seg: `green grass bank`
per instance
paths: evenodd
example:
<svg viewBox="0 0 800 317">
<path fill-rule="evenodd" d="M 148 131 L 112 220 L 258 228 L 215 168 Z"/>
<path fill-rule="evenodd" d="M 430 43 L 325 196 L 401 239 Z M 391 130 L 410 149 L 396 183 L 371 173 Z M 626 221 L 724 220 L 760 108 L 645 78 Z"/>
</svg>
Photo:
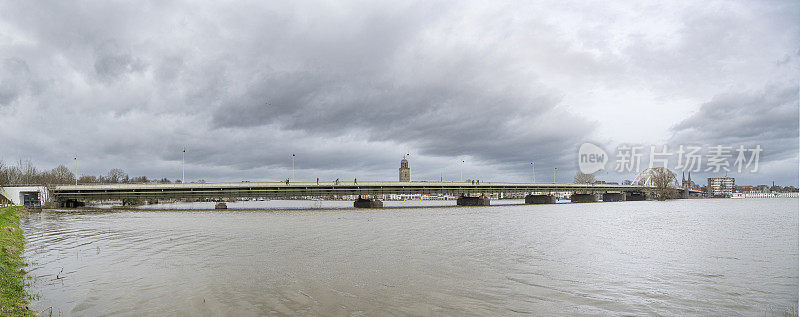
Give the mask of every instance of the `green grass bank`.
<svg viewBox="0 0 800 317">
<path fill-rule="evenodd" d="M 0 209 L 0 316 L 35 316 L 35 313 L 28 309 L 29 297 L 25 289 L 25 284 L 24 280 L 25 272 L 23 268 L 26 264 L 22 257 L 24 245 L 24 238 L 23 233 L 19 226 L 20 220 L 19 216 L 25 212 L 24 207 L 5 207 Z"/>
</svg>

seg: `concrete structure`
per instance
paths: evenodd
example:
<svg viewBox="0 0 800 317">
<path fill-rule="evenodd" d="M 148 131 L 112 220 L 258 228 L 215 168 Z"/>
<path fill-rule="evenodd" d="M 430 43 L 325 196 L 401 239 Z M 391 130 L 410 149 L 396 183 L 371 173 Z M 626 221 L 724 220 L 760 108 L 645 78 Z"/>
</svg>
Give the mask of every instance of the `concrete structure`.
<svg viewBox="0 0 800 317">
<path fill-rule="evenodd" d="M 329 182 L 304 182 L 300 183 L 272 182 L 204 183 L 172 184 L 124 184 L 102 185 L 56 185 L 51 191 L 54 199 L 65 207 L 67 203 L 94 201 L 134 199 L 139 200 L 195 198 L 218 199 L 234 197 L 262 197 L 266 198 L 287 197 L 334 197 L 353 196 L 385 197 L 385 195 L 407 195 L 484 196 L 487 203 L 480 202 L 479 205 L 487 205 L 489 196 L 498 197 L 502 194 L 527 193 L 549 194 L 554 196 L 577 192 L 585 194 L 593 193 L 622 192 L 644 195 L 651 188 L 643 186 L 608 184 L 569 184 L 527 183 L 417 182 L 362 182 L 357 183 Z M 474 204 L 468 200 L 461 199 L 462 203 Z"/>
<path fill-rule="evenodd" d="M 48 201 L 49 201 L 49 192 L 45 186 L 6 186 L 4 187 L 0 187 L 0 196 L 4 197 L 10 204 L 20 206 L 24 205 L 29 206 L 40 206 Z"/>
<path fill-rule="evenodd" d="M 490 204 L 490 200 L 487 196 L 482 195 L 478 197 L 462 196 L 457 199 L 457 205 L 460 206 L 489 206 Z"/>
<path fill-rule="evenodd" d="M 410 169 L 408 166 L 408 162 L 405 156 L 404 157 L 401 161 L 401 165 L 399 169 L 399 182 L 410 182 Z"/>
<path fill-rule="evenodd" d="M 625 201 L 626 197 L 625 193 L 603 193 L 602 197 L 602 201 L 605 202 L 616 202 Z"/>
<path fill-rule="evenodd" d="M 556 196 L 552 195 L 527 195 L 525 198 L 525 203 L 528 204 L 551 204 L 556 203 Z"/>
<path fill-rule="evenodd" d="M 56 185 L 51 192 L 56 200 L 74 199 L 83 201 L 100 200 L 120 200 L 124 198 L 153 199 L 253 197 L 290 197 L 313 196 L 324 197 L 328 196 L 359 195 L 367 196 L 397 194 L 415 195 L 420 194 L 474 194 L 539 192 L 537 193 L 578 192 L 585 193 L 622 192 L 641 193 L 651 188 L 643 186 L 607 184 L 596 185 L 590 184 L 514 183 L 498 183 L 480 182 L 480 184 L 465 182 L 368 182 L 361 181 L 356 184 L 340 182 L 300 182 L 296 183 L 276 182 L 197 183 L 175 184 L 121 184 L 99 185 Z"/>
<path fill-rule="evenodd" d="M 78 208 L 83 207 L 85 206 L 85 202 L 80 201 L 71 199 L 67 199 L 69 200 L 58 201 L 57 204 L 58 207 L 67 208 Z"/>
<path fill-rule="evenodd" d="M 383 202 L 379 200 L 375 199 L 371 199 L 363 198 L 360 197 L 354 201 L 354 207 L 357 208 L 382 208 L 383 206 Z"/>
<path fill-rule="evenodd" d="M 597 201 L 596 196 L 595 194 L 581 194 L 575 193 L 571 195 L 571 202 L 576 203 L 582 203 L 595 202 Z"/>
<path fill-rule="evenodd" d="M 721 178 L 708 178 L 707 194 L 711 197 L 731 197 L 731 195 L 734 191 L 736 187 L 735 184 L 735 179 L 730 177 L 723 177 Z"/>
<path fill-rule="evenodd" d="M 638 192 L 629 192 L 631 193 L 626 193 L 626 201 L 643 201 L 648 199 L 648 195 L 644 193 Z"/>
</svg>

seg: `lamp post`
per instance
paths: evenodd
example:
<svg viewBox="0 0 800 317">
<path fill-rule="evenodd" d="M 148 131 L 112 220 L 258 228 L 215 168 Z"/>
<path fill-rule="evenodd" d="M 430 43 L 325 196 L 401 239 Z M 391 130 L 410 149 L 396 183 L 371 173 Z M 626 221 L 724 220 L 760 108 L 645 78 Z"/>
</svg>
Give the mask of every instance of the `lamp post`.
<svg viewBox="0 0 800 317">
<path fill-rule="evenodd" d="M 535 169 L 534 162 L 529 163 L 531 164 L 532 172 L 532 183 L 535 183 Z"/>
<path fill-rule="evenodd" d="M 556 182 L 556 177 L 557 167 L 554 168 L 554 173 L 553 184 L 557 183 Z"/>
<path fill-rule="evenodd" d="M 184 184 L 185 182 L 185 145 L 182 149 L 182 160 L 181 164 L 182 174 L 182 182 L 180 183 Z"/>
<path fill-rule="evenodd" d="M 464 162 L 466 161 L 462 160 L 461 163 L 461 165 L 459 167 L 459 181 L 462 182 L 463 182 L 463 173 L 462 171 Z"/>
<path fill-rule="evenodd" d="M 77 156 L 76 154 L 74 158 L 75 164 L 75 185 L 78 185 L 78 165 Z"/>
<path fill-rule="evenodd" d="M 292 175 L 291 177 L 293 182 L 295 179 L 295 165 L 294 161 L 295 155 L 296 154 L 292 153 Z"/>
</svg>

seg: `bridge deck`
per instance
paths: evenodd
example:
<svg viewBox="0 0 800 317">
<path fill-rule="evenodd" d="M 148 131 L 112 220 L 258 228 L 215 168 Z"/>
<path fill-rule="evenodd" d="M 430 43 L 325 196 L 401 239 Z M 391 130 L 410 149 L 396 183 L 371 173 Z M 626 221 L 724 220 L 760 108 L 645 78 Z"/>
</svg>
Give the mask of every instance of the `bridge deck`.
<svg viewBox="0 0 800 317">
<path fill-rule="evenodd" d="M 474 184 L 466 182 L 341 182 L 337 184 L 333 182 L 291 182 L 287 185 L 283 182 L 241 182 L 239 183 L 198 183 L 176 184 L 116 184 L 94 185 L 65 185 L 53 187 L 52 192 L 56 199 L 67 199 L 90 200 L 134 198 L 197 198 L 230 197 L 282 197 L 305 196 L 358 195 L 410 194 L 452 194 L 546 192 L 570 191 L 575 192 L 640 192 L 648 188 L 640 186 L 604 184 L 558 184 L 536 183 L 484 183 Z"/>
</svg>

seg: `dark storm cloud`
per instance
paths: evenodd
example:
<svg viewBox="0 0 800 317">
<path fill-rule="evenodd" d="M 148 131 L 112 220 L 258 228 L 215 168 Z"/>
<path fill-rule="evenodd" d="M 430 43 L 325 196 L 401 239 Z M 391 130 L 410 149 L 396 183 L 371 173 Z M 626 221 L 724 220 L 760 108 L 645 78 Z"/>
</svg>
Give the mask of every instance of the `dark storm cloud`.
<svg viewBox="0 0 800 317">
<path fill-rule="evenodd" d="M 767 170 L 755 175 L 744 174 L 739 176 L 746 182 L 764 184 L 771 180 L 777 180 L 782 184 L 791 184 L 798 172 L 798 152 L 800 108 L 798 104 L 800 87 L 796 83 L 780 86 L 769 86 L 760 90 L 731 92 L 715 96 L 709 102 L 702 104 L 697 112 L 672 128 L 674 134 L 671 144 L 697 144 L 707 146 L 721 145 L 736 148 L 741 145 L 749 149 L 759 145 L 764 149 L 759 159 L 761 166 L 767 166 Z M 769 169 L 770 164 L 782 166 L 780 169 Z"/>
<path fill-rule="evenodd" d="M 45 167 L 70 162 L 76 153 L 84 163 L 82 172 L 95 174 L 120 166 L 132 174 L 174 178 L 178 174 L 181 148 L 187 147 L 187 175 L 208 180 L 283 179 L 289 174 L 291 153 L 296 153 L 298 177 L 395 179 L 399 157 L 410 151 L 416 179 L 457 178 L 458 163 L 465 159 L 464 176 L 508 180 L 526 180 L 532 159 L 542 171 L 558 167 L 567 182 L 573 172 L 576 147 L 584 141 L 610 138 L 595 133 L 603 122 L 585 113 L 595 110 L 632 121 L 644 120 L 647 105 L 637 112 L 596 104 L 592 95 L 576 102 L 573 96 L 606 88 L 648 92 L 655 99 L 677 96 L 697 106 L 707 102 L 694 117 L 675 126 L 676 137 L 696 132 L 712 141 L 721 136 L 701 133 L 702 121 L 716 117 L 715 107 L 729 107 L 728 121 L 750 125 L 739 130 L 720 123 L 718 128 L 747 139 L 770 137 L 783 141 L 774 148 L 786 158 L 793 148 L 783 99 L 790 97 L 784 88 L 765 89 L 763 94 L 732 95 L 729 86 L 764 87 L 763 81 L 784 82 L 796 79 L 796 41 L 790 41 L 798 29 L 786 19 L 797 6 L 787 2 L 774 9 L 758 4 L 720 5 L 720 10 L 635 5 L 625 10 L 556 3 L 412 2 L 266 2 L 236 3 L 161 1 L 126 3 L 92 2 L 22 2 L 0 2 L 0 131 L 5 161 L 29 157 Z M 781 108 L 753 119 L 740 108 L 771 103 Z M 773 123 L 782 126 L 772 136 L 760 132 Z"/>
<path fill-rule="evenodd" d="M 676 137 L 685 140 L 698 139 L 708 143 L 757 142 L 774 140 L 792 142 L 797 143 L 799 127 L 798 94 L 800 88 L 795 84 L 779 87 L 771 86 L 759 91 L 745 92 L 734 92 L 716 96 L 711 101 L 704 103 L 696 113 L 673 127 Z M 788 152 L 794 152 L 792 147 L 779 147 L 775 151 Z"/>
<path fill-rule="evenodd" d="M 586 120 L 553 108 L 559 103 L 559 97 L 545 92 L 538 97 L 531 92 L 486 90 L 492 83 L 471 83 L 463 77 L 475 78 L 464 70 L 462 76 L 434 84 L 399 86 L 379 76 L 373 80 L 354 81 L 347 76 L 333 78 L 305 73 L 288 75 L 261 82 L 246 95 L 226 104 L 215 112 L 214 119 L 218 127 L 248 127 L 271 124 L 293 131 L 304 131 L 316 135 L 334 136 L 356 131 L 365 132 L 370 140 L 410 143 L 427 155 L 447 156 L 474 155 L 487 160 L 507 161 L 533 158 L 525 147 L 552 134 L 549 129 L 563 128 L 549 124 L 549 119 L 571 122 L 560 133 L 560 139 L 581 137 L 590 130 Z M 488 73 L 494 72 L 488 67 L 484 71 Z"/>
<path fill-rule="evenodd" d="M 8 58 L 1 61 L 2 65 L 1 69 L 5 72 L 0 78 L 0 107 L 7 106 L 23 95 L 36 94 L 40 88 L 41 84 L 34 77 L 25 61 L 19 58 Z"/>
<path fill-rule="evenodd" d="M 143 62 L 132 57 L 130 52 L 122 49 L 113 41 L 109 41 L 100 46 L 95 52 L 95 57 L 94 70 L 99 77 L 104 80 L 114 80 L 123 75 L 132 72 L 141 72 L 145 67 Z"/>
</svg>

